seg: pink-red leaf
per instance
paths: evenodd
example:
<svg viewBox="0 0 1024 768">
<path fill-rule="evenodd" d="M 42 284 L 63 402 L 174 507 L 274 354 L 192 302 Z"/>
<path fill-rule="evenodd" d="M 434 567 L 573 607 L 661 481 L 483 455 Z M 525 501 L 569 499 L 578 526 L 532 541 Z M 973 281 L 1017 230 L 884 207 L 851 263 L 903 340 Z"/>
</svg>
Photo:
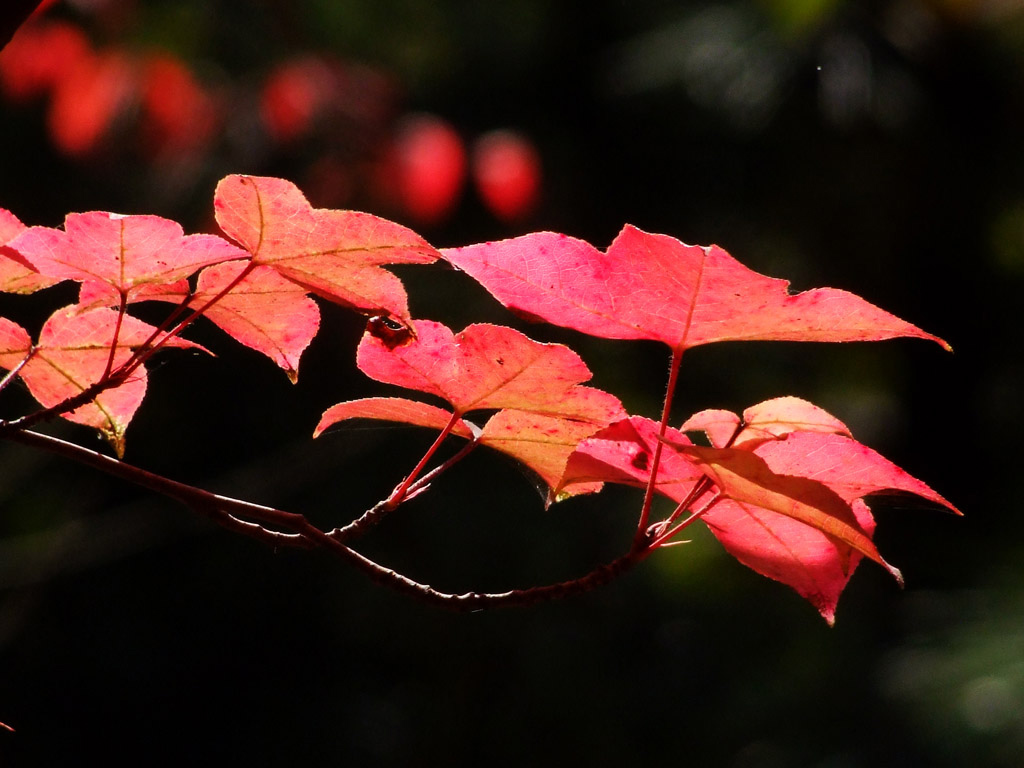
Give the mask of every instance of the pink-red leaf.
<svg viewBox="0 0 1024 768">
<path fill-rule="evenodd" d="M 326 410 L 312 436 L 317 437 L 329 427 L 342 421 L 359 418 L 399 422 L 441 430 L 450 422 L 453 413 L 428 404 L 401 398 L 376 397 L 340 403 Z M 459 419 L 451 430 L 452 434 L 468 439 L 472 439 L 473 433 L 468 423 Z"/>
<path fill-rule="evenodd" d="M 31 357 L 19 374 L 36 400 L 45 408 L 51 408 L 79 394 L 102 380 L 110 357 L 110 347 L 117 332 L 117 344 L 113 360 L 114 368 L 128 360 L 135 349 L 149 339 L 155 328 L 129 316 L 123 316 L 119 324 L 116 310 L 100 309 L 79 313 L 76 307 L 68 307 L 54 313 L 45 323 Z M 125 430 L 143 399 L 146 388 L 146 372 L 141 366 L 124 382 L 101 392 L 90 402 L 62 415 L 68 420 L 99 429 L 110 441 L 119 455 L 123 455 Z M 202 349 L 199 345 L 174 337 L 166 346 Z M 0 361 L 5 368 L 14 359 L 5 355 Z"/>
<path fill-rule="evenodd" d="M 736 437 L 741 426 L 741 420 L 738 415 L 730 411 L 719 409 L 705 409 L 689 417 L 680 428 L 680 431 L 686 432 L 703 431 L 713 447 L 726 447 Z"/>
<path fill-rule="evenodd" d="M 361 212 L 312 208 L 296 186 L 282 179 L 234 175 L 223 178 L 217 187 L 214 202 L 217 221 L 223 231 L 247 250 L 256 263 L 272 267 L 288 279 L 330 300 L 359 309 L 393 316 L 406 323 L 410 322 L 406 295 L 400 280 L 379 265 L 399 263 L 428 263 L 438 259 L 439 253 L 416 233 L 395 223 Z"/>
<path fill-rule="evenodd" d="M 835 606 L 862 554 L 877 559 L 854 542 L 835 535 L 835 531 L 810 519 L 786 513 L 782 508 L 750 501 L 752 497 L 738 498 L 734 487 L 730 497 L 713 505 L 702 518 L 730 554 L 760 573 L 789 585 L 815 605 L 830 624 L 834 619 Z M 760 472 L 766 470 L 784 481 L 772 480 L 767 491 L 788 493 L 801 488 L 783 488 L 783 484 L 804 481 L 820 484 L 849 504 L 863 533 L 871 538 L 875 525 L 862 497 L 888 491 L 912 493 L 958 512 L 955 507 L 935 491 L 867 447 L 842 434 L 825 431 L 799 431 L 755 444 L 754 452 L 743 460 Z M 729 459 L 745 451 L 719 453 Z M 682 452 L 692 455 L 694 448 L 682 448 Z M 756 463 L 763 460 L 764 468 Z"/>
<path fill-rule="evenodd" d="M 913 477 L 881 455 L 853 439 L 844 435 L 824 432 L 794 432 L 784 439 L 761 443 L 754 451 L 773 472 L 810 478 L 827 486 L 845 500 L 849 501 L 873 494 L 895 491 L 913 494 L 943 506 L 958 514 L 957 508 L 927 485 Z"/>
<path fill-rule="evenodd" d="M 319 308 L 302 287 L 282 277 L 272 268 L 257 266 L 231 290 L 205 311 L 204 315 L 239 342 L 268 356 L 287 373 L 293 383 L 297 381 L 299 358 L 319 329 L 320 317 Z M 200 309 L 227 287 L 241 272 L 245 265 L 233 262 L 209 267 L 200 272 L 196 294 L 190 306 Z"/>
<path fill-rule="evenodd" d="M 563 477 L 555 487 L 557 491 L 571 488 L 578 483 L 610 482 L 644 487 L 648 483 L 659 431 L 658 423 L 643 417 L 633 416 L 615 422 L 582 441 L 568 460 Z M 655 490 L 680 502 L 704 475 L 692 461 L 676 452 L 667 451 L 662 453 Z M 680 445 L 687 445 L 691 442 L 682 432 L 667 428 L 664 439 Z"/>
<path fill-rule="evenodd" d="M 133 287 L 127 299 L 127 303 L 135 303 L 151 300 L 159 300 L 174 303 L 181 303 L 189 297 L 191 290 L 187 278 L 166 283 L 142 284 Z M 82 312 L 101 307 L 109 307 L 118 308 L 121 300 L 118 291 L 108 284 L 94 281 L 86 281 L 81 284 L 76 312 Z"/>
<path fill-rule="evenodd" d="M 837 341 L 866 341 L 908 336 L 930 339 L 948 347 L 945 342 L 847 292 L 826 287 L 790 296 L 786 281 L 763 276 L 743 266 L 720 247 L 689 246 L 667 235 L 649 234 L 627 225 L 605 253 L 583 241 L 549 232 L 442 251 L 446 259 L 478 280 L 500 301 L 514 311 L 597 336 L 622 339 L 653 339 L 679 350 L 713 342 L 743 340 Z"/>
<path fill-rule="evenodd" d="M 842 564 L 848 562 L 848 549 L 853 549 L 881 564 L 899 579 L 899 573 L 884 561 L 871 540 L 870 535 L 861 528 L 848 503 L 825 484 L 805 477 L 777 474 L 772 471 L 763 459 L 751 452 L 739 449 L 720 449 L 689 445 L 672 445 L 675 449 L 695 462 L 715 484 L 723 495 L 745 507 L 770 511 L 790 518 L 821 531 L 836 543 Z"/>
<path fill-rule="evenodd" d="M 124 216 L 105 212 L 89 212 L 66 216 L 64 230 L 41 227 L 29 228 L 9 243 L 9 247 L 17 252 L 24 262 L 46 276 L 60 280 L 95 281 L 108 285 L 120 296 L 131 297 L 133 292 L 155 284 L 172 283 L 186 277 L 206 265 L 229 260 L 246 258 L 245 252 L 215 235 L 184 235 L 181 226 L 174 221 L 151 215 Z"/>
<path fill-rule="evenodd" d="M 576 402 L 575 385 L 590 378 L 590 371 L 576 353 L 563 345 L 535 342 L 512 328 L 482 324 L 471 325 L 458 334 L 434 321 L 415 321 L 411 335 L 402 344 L 374 335 L 372 327 L 364 335 L 357 352 L 357 362 L 359 369 L 375 380 L 421 391 L 443 398 L 460 414 L 482 408 L 510 408 L 556 414 L 564 412 Z"/>
<path fill-rule="evenodd" d="M 481 443 L 514 457 L 533 470 L 542 481 L 555 490 L 570 455 L 580 441 L 625 414 L 620 401 L 608 393 L 578 384 L 591 376 L 583 361 L 567 346 L 535 342 L 512 328 L 473 324 L 457 335 L 440 323 L 417 320 L 410 329 L 390 330 L 387 325 L 372 320 L 356 354 L 359 368 L 376 380 L 429 393 L 447 401 L 459 416 L 474 409 L 502 409 L 489 420 L 479 437 Z M 391 419 L 443 429 L 453 414 L 434 407 L 388 398 L 339 404 L 325 413 L 317 432 L 341 419 L 362 416 Z M 558 497 L 596 490 L 600 483 L 580 483 Z"/>
<path fill-rule="evenodd" d="M 28 267 L 16 252 L 5 245 L 27 229 L 13 214 L 0 207 L 0 291 L 15 293 L 31 293 L 54 284 L 59 280 L 41 275 L 35 270 Z"/>
<path fill-rule="evenodd" d="M 813 605 L 830 625 L 834 623 L 836 606 L 840 596 L 862 557 L 861 553 L 847 548 L 841 557 L 836 541 L 817 529 L 796 520 L 755 506 L 722 498 L 703 516 L 703 520 L 729 554 L 748 567 L 762 575 L 788 585 Z M 875 524 L 866 503 L 855 499 L 850 506 L 859 527 L 869 538 L 874 532 Z"/>
</svg>

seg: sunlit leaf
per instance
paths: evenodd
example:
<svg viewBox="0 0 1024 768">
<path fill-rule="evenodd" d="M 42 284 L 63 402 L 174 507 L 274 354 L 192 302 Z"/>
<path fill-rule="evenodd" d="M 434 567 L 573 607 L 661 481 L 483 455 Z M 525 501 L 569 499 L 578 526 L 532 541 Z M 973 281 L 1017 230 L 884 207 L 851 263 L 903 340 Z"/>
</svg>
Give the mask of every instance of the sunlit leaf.
<svg viewBox="0 0 1024 768">
<path fill-rule="evenodd" d="M 406 323 L 410 322 L 406 293 L 398 278 L 379 265 L 409 263 L 425 264 L 436 260 L 439 255 L 424 239 L 409 229 L 367 213 L 313 208 L 294 184 L 277 178 L 234 175 L 223 178 L 216 188 L 214 204 L 217 222 L 225 233 L 249 252 L 255 263 L 275 268 L 284 277 L 323 297 L 341 304 L 377 314 L 391 315 Z"/>
<path fill-rule="evenodd" d="M 787 281 L 763 276 L 742 265 L 720 247 L 687 245 L 667 235 L 649 234 L 627 225 L 606 252 L 563 234 L 540 232 L 508 240 L 442 250 L 443 257 L 478 280 L 500 301 L 514 311 L 597 336 L 621 339 L 653 339 L 679 351 L 711 342 L 747 340 L 829 341 L 866 341 L 911 336 L 945 342 L 845 291 L 823 288 L 790 295 Z"/>
</svg>

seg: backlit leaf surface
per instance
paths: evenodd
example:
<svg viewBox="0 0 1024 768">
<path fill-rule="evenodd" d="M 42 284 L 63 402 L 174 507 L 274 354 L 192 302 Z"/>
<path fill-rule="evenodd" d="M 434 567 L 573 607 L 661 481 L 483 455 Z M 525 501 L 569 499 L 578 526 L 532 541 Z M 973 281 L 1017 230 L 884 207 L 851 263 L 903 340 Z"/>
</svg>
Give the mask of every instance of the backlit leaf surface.
<svg viewBox="0 0 1024 768">
<path fill-rule="evenodd" d="M 957 512 L 956 508 L 935 491 L 872 450 L 845 435 L 826 431 L 801 431 L 757 443 L 746 443 L 754 452 L 737 449 L 722 451 L 682 446 L 678 450 L 699 460 L 715 483 L 729 482 L 726 498 L 714 504 L 702 518 L 730 554 L 760 573 L 789 585 L 815 605 L 829 623 L 833 622 L 836 604 L 862 554 L 879 560 L 859 539 L 837 531 L 834 525 L 852 522 L 837 503 L 805 483 L 817 483 L 848 504 L 861 532 L 870 539 L 875 525 L 863 496 L 891 491 L 911 493 Z M 790 501 L 781 500 L 776 494 L 792 496 Z M 735 474 L 743 477 L 747 485 L 736 481 Z"/>
<path fill-rule="evenodd" d="M 64 230 L 41 227 L 29 228 L 8 244 L 27 263 L 44 275 L 61 280 L 94 281 L 108 285 L 119 294 L 132 298 L 132 293 L 144 287 L 179 281 L 205 265 L 246 257 L 245 252 L 215 235 L 184 235 L 181 226 L 174 221 L 151 215 L 124 216 L 105 212 L 89 212 L 67 215 Z"/>
<path fill-rule="evenodd" d="M 558 488 L 570 489 L 577 483 L 610 482 L 645 487 L 649 480 L 655 447 L 658 443 L 659 423 L 644 417 L 632 416 L 612 423 L 583 441 L 569 458 Z M 704 475 L 692 461 L 676 452 L 666 451 L 662 455 L 656 487 L 659 492 L 672 499 L 682 500 Z M 674 444 L 687 445 L 691 442 L 682 432 L 667 428 L 664 438 Z"/>
<path fill-rule="evenodd" d="M 324 414 L 316 433 L 343 419 L 359 417 L 384 418 L 443 429 L 454 413 L 461 415 L 476 409 L 500 409 L 486 423 L 479 438 L 481 444 L 508 454 L 529 467 L 553 490 L 564 472 L 566 460 L 580 441 L 624 414 L 620 401 L 609 393 L 579 384 L 591 377 L 590 371 L 574 351 L 563 345 L 539 343 L 510 328 L 485 324 L 471 325 L 457 335 L 442 324 L 430 321 L 416 321 L 408 334 L 397 338 L 374 331 L 378 326 L 371 322 L 357 352 L 357 363 L 362 371 L 376 380 L 428 393 L 446 400 L 452 407 L 452 412 L 395 398 L 377 398 L 338 404 Z M 581 483 L 559 494 L 558 498 L 599 489 L 600 483 Z M 460 418 L 453 433 L 470 438 Z"/>
<path fill-rule="evenodd" d="M 513 457 L 532 469 L 549 489 L 555 489 L 564 474 L 567 460 L 580 442 L 594 433 L 602 425 L 586 421 L 581 421 L 511 409 L 505 409 L 492 416 L 485 425 L 480 439 L 481 443 Z M 598 492 L 604 483 L 579 481 L 555 494 L 549 494 L 547 504 L 575 495 Z"/>
<path fill-rule="evenodd" d="M 791 295 L 786 281 L 761 275 L 743 266 L 719 246 L 691 246 L 665 235 L 649 234 L 627 224 L 606 252 L 566 235 L 542 232 L 507 240 L 442 250 L 443 257 L 475 278 L 500 301 L 514 311 L 597 336 L 621 339 L 653 339 L 680 351 L 711 342 L 745 340 L 838 341 L 869 341 L 908 335 L 946 343 L 850 293 L 827 287 Z"/>
<path fill-rule="evenodd" d="M 421 402 L 400 398 L 374 397 L 340 403 L 325 411 L 314 432 L 314 437 L 318 437 L 327 428 L 342 421 L 359 418 L 399 422 L 441 430 L 449 423 L 452 413 L 441 408 Z M 460 419 L 451 431 L 455 435 L 469 439 L 474 435 L 469 426 Z"/>
<path fill-rule="evenodd" d="M 273 268 L 256 266 L 225 295 L 219 295 L 232 285 L 249 263 L 236 260 L 206 267 L 199 275 L 195 292 L 191 290 L 188 281 L 138 286 L 130 295 L 129 302 L 155 300 L 179 304 L 188 301 L 190 308 L 198 311 L 240 343 L 266 355 L 285 371 L 293 383 L 297 381 L 299 358 L 319 329 L 320 310 L 303 287 L 282 277 Z M 80 292 L 79 303 L 84 310 L 98 306 L 118 306 L 118 294 L 103 283 L 85 282 Z"/>
<path fill-rule="evenodd" d="M 357 365 L 365 374 L 378 381 L 418 390 L 443 398 L 460 414 L 483 408 L 515 408 L 537 412 L 560 413 L 572 405 L 573 387 L 591 377 L 590 371 L 576 353 L 564 345 L 535 342 L 512 328 L 475 323 L 457 335 L 440 323 L 424 320 L 413 323 L 414 336 L 405 343 L 393 346 L 369 332 L 364 334 L 357 351 Z"/>
<path fill-rule="evenodd" d="M 778 438 L 794 432 L 823 432 L 850 436 L 849 430 L 844 423 L 821 408 L 801 398 L 786 396 L 765 401 L 745 410 L 742 419 L 732 412 L 714 409 L 702 411 L 690 417 L 681 427 L 681 431 L 704 431 L 714 447 L 753 447 L 761 442 Z"/>
<path fill-rule="evenodd" d="M 406 294 L 399 279 L 379 265 L 401 263 L 430 263 L 438 258 L 439 253 L 416 233 L 395 223 L 361 212 L 312 208 L 295 184 L 276 178 L 233 175 L 221 180 L 216 189 L 214 203 L 217 222 L 225 233 L 249 252 L 256 263 L 274 268 L 284 277 L 325 298 L 350 307 L 393 316 L 405 323 L 410 322 Z"/>
<path fill-rule="evenodd" d="M 51 408 L 79 394 L 102 379 L 106 369 L 117 324 L 117 311 L 101 308 L 79 314 L 73 306 L 55 312 L 44 324 L 30 360 L 19 372 L 32 395 L 43 407 Z M 67 420 L 99 429 L 110 441 L 119 455 L 123 455 L 125 430 L 143 399 L 146 389 L 146 371 L 140 366 L 124 383 L 101 392 L 90 402 L 63 415 Z M 148 340 L 155 328 L 129 316 L 123 316 L 117 333 L 117 344 L 114 357 L 114 367 L 128 360 L 134 349 Z M 177 338 L 168 341 L 168 346 L 203 349 L 194 343 Z M 10 361 L 17 362 L 12 356 L 0 356 L 0 364 L 7 368 Z"/>
<path fill-rule="evenodd" d="M 27 229 L 10 211 L 0 208 L 0 291 L 15 293 L 31 293 L 54 284 L 58 279 L 46 277 L 25 265 L 16 252 L 6 247 L 5 245 Z"/>
</svg>

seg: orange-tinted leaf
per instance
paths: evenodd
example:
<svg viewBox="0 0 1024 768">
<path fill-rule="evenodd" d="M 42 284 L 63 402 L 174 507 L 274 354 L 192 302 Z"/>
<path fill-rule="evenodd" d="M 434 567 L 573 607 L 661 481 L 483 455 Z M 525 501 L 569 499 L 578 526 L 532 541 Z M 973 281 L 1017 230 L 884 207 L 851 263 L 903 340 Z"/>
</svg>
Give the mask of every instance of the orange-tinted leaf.
<svg viewBox="0 0 1024 768">
<path fill-rule="evenodd" d="M 734 413 L 726 410 L 716 409 L 707 409 L 694 414 L 680 427 L 680 431 L 686 432 L 703 431 L 713 447 L 725 447 L 734 439 L 741 424 L 740 417 Z"/>
<path fill-rule="evenodd" d="M 868 533 L 863 530 L 848 503 L 838 494 L 823 483 L 808 478 L 774 473 L 763 459 L 751 452 L 739 449 L 720 449 L 689 445 L 672 445 L 675 449 L 694 461 L 712 480 L 724 496 L 747 508 L 755 508 L 783 515 L 820 531 L 836 543 L 841 563 L 846 571 L 850 549 L 857 551 L 882 565 L 899 579 L 899 572 L 882 559 Z"/>
<path fill-rule="evenodd" d="M 851 436 L 849 429 L 844 423 L 821 408 L 805 400 L 790 395 L 765 401 L 746 409 L 743 414 L 744 429 L 734 442 L 733 447 L 750 447 L 764 440 L 771 440 L 796 432 L 815 432 Z"/>
<path fill-rule="evenodd" d="M 742 419 L 732 412 L 721 410 L 705 410 L 691 416 L 681 427 L 681 431 L 704 431 L 714 447 L 744 447 L 749 449 L 766 440 L 774 440 L 794 432 L 823 432 L 850 436 L 849 430 L 844 423 L 816 405 L 796 397 L 786 396 L 765 401 L 745 410 Z"/>
<path fill-rule="evenodd" d="M 843 433 L 846 427 L 820 409 L 793 398 L 782 398 L 749 408 L 744 414 L 755 426 L 750 439 L 741 441 L 745 450 L 724 451 L 714 454 L 728 462 L 747 452 L 748 479 L 768 478 L 765 499 L 774 493 L 796 493 L 795 501 L 804 501 L 802 481 L 820 484 L 848 504 L 862 532 L 870 539 L 875 524 L 862 497 L 888 491 L 912 493 L 956 511 L 955 507 L 926 485 Z M 773 506 L 758 502 L 755 491 L 749 489 L 745 496 L 732 488 L 733 498 L 720 499 L 702 518 L 730 554 L 759 573 L 788 584 L 815 605 L 829 623 L 833 622 L 836 604 L 864 550 L 843 539 L 811 516 L 793 516 L 780 508 L 781 499 Z M 694 448 L 681 447 L 680 452 L 694 456 Z M 796 423 L 802 431 L 784 431 Z M 709 471 L 716 484 L 722 478 Z M 842 510 L 832 498 L 832 509 Z"/>
<path fill-rule="evenodd" d="M 233 289 L 205 311 L 204 315 L 239 342 L 268 356 L 287 373 L 293 383 L 297 381 L 299 358 L 319 329 L 320 315 L 318 307 L 302 287 L 282 277 L 270 267 L 257 267 Z M 232 262 L 208 267 L 200 273 L 197 290 L 191 306 L 199 309 L 234 280 L 245 266 L 240 263 Z"/>
<path fill-rule="evenodd" d="M 559 415 L 577 402 L 572 391 L 579 383 L 590 379 L 590 371 L 576 353 L 564 345 L 535 342 L 512 328 L 483 324 L 471 325 L 457 335 L 442 324 L 430 321 L 417 321 L 412 325 L 413 333 L 401 343 L 374 335 L 372 326 L 364 335 L 357 352 L 357 362 L 359 369 L 375 380 L 433 394 L 449 402 L 458 414 L 485 408 L 513 408 Z"/>
<path fill-rule="evenodd" d="M 296 186 L 282 179 L 234 175 L 223 178 L 217 187 L 214 204 L 217 221 L 223 231 L 247 250 L 256 263 L 272 267 L 288 279 L 325 298 L 355 308 L 393 316 L 410 323 L 405 292 L 400 280 L 379 265 L 398 263 L 428 263 L 438 259 L 438 252 L 417 234 L 395 223 L 361 212 L 320 209 L 313 209 Z"/>
<path fill-rule="evenodd" d="M 189 297 L 191 290 L 187 278 L 167 283 L 142 284 L 132 287 L 128 297 L 128 304 L 151 300 L 159 300 L 174 303 L 182 303 Z M 110 307 L 117 308 L 120 304 L 120 297 L 116 289 L 108 284 L 94 281 L 84 281 L 81 286 L 76 312 L 82 312 L 101 307 Z"/>
<path fill-rule="evenodd" d="M 567 461 L 580 442 L 601 428 L 601 424 L 509 409 L 499 412 L 490 418 L 484 427 L 480 440 L 482 444 L 512 456 L 535 472 L 550 490 L 557 488 L 565 472 Z M 602 486 L 602 482 L 584 482 L 580 481 L 556 493 L 549 491 L 547 504 L 580 494 L 598 492 Z"/>
<path fill-rule="evenodd" d="M 377 397 L 339 403 L 325 411 L 314 432 L 314 437 L 318 437 L 327 428 L 342 421 L 359 418 L 400 422 L 442 430 L 451 421 L 452 413 L 432 405 L 400 398 L 389 398 Z M 474 435 L 468 423 L 459 419 L 451 431 L 455 435 L 469 439 Z"/>
<path fill-rule="evenodd" d="M 44 275 L 58 279 L 102 282 L 132 300 L 132 292 L 149 285 L 174 282 L 184 278 L 203 266 L 228 260 L 245 258 L 246 254 L 220 237 L 209 235 L 184 235 L 181 226 L 174 221 L 151 215 L 124 216 L 105 212 L 91 212 L 66 216 L 64 230 L 41 227 L 31 227 L 7 244 L 27 263 Z"/>
<path fill-rule="evenodd" d="M 43 276 L 23 263 L 16 252 L 6 247 L 5 245 L 27 229 L 13 214 L 4 209 L 0 209 L 0 291 L 15 293 L 31 293 L 54 284 L 59 280 Z"/>
<path fill-rule="evenodd" d="M 19 325 L 5 318 L 0 317 L 0 368 L 9 370 L 15 367 L 29 354 L 32 345 L 30 336 L 26 330 Z"/>
<path fill-rule="evenodd" d="M 837 341 L 864 341 L 910 336 L 945 342 L 847 292 L 826 287 L 790 296 L 786 281 L 763 276 L 746 268 L 718 246 L 691 246 L 665 235 L 649 234 L 627 225 L 605 253 L 583 241 L 546 231 L 508 240 L 443 250 L 443 257 L 478 280 L 500 301 L 514 311 L 597 336 L 624 339 L 653 339 L 679 350 L 713 342 L 743 340 Z"/>
<path fill-rule="evenodd" d="M 459 415 L 475 409 L 503 409 L 489 419 L 480 436 L 481 443 L 519 459 L 554 491 L 565 469 L 566 460 L 581 440 L 625 414 L 620 401 L 608 393 L 578 384 L 591 374 L 577 354 L 563 345 L 539 343 L 510 328 L 482 324 L 469 326 L 458 335 L 436 321 L 416 321 L 411 328 L 393 330 L 373 319 L 357 351 L 357 364 L 366 374 L 380 381 L 429 393 L 445 399 Z M 340 419 L 361 416 L 390 419 L 443 429 L 453 414 L 438 408 L 388 398 L 339 404 L 325 413 L 317 432 Z M 601 483 L 579 484 L 558 497 L 597 490 Z"/>
<path fill-rule="evenodd" d="M 775 440 L 759 445 L 754 452 L 763 459 L 773 472 L 810 478 L 827 486 L 845 500 L 849 501 L 869 495 L 893 491 L 913 494 L 943 506 L 958 514 L 959 510 L 935 491 L 871 449 L 851 438 L 840 434 L 821 432 L 795 432 L 780 440 Z"/>
<path fill-rule="evenodd" d="M 76 307 L 68 307 L 54 313 L 45 323 L 31 358 L 19 373 L 36 400 L 47 409 L 79 394 L 102 379 L 110 354 L 110 349 L 118 323 L 116 310 L 100 309 L 79 313 Z M 121 385 L 103 391 L 91 402 L 63 415 L 68 420 L 99 429 L 110 441 L 119 455 L 123 455 L 125 430 L 141 402 L 146 391 L 146 372 L 141 367 Z M 113 363 L 114 367 L 130 359 L 134 349 L 147 341 L 156 328 L 129 316 L 123 316 L 121 320 Z M 167 346 L 202 349 L 199 345 L 175 337 Z M 11 358 L 0 357 L 4 367 Z"/>
</svg>

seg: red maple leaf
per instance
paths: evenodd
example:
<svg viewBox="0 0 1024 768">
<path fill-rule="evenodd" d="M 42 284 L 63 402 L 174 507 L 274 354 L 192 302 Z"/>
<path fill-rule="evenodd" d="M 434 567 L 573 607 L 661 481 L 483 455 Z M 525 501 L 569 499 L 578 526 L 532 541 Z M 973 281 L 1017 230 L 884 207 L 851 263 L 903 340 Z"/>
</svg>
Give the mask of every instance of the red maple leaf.
<svg viewBox="0 0 1024 768">
<path fill-rule="evenodd" d="M 103 308 L 80 313 L 77 306 L 57 310 L 44 324 L 36 345 L 26 344 L 28 334 L 10 321 L 0 321 L 0 367 L 13 370 L 28 357 L 18 373 L 35 399 L 45 408 L 52 408 L 82 393 L 105 378 L 109 370 L 127 361 L 139 346 L 150 340 L 156 329 L 140 320 Z M 146 390 L 146 370 L 140 367 L 122 383 L 99 392 L 91 401 L 61 415 L 70 421 L 99 429 L 109 439 L 119 456 L 123 455 L 125 430 L 142 401 Z M 201 349 L 200 345 L 178 338 L 171 338 L 165 346 Z M 115 336 L 117 341 L 113 356 L 110 349 Z"/>
<path fill-rule="evenodd" d="M 384 419 L 443 429 L 467 438 L 476 430 L 480 442 L 514 457 L 532 469 L 551 488 L 555 487 L 576 444 L 625 412 L 617 398 L 603 391 L 581 385 L 592 374 L 574 351 L 563 345 L 538 343 L 512 328 L 483 324 L 471 325 L 457 335 L 436 321 L 415 321 L 409 334 L 395 339 L 381 333 L 373 322 L 358 347 L 357 364 L 364 373 L 379 381 L 436 395 L 452 406 L 452 412 L 400 398 L 377 398 L 338 404 L 325 412 L 315 434 L 342 420 L 353 418 Z M 463 414 L 480 409 L 500 409 L 481 430 L 462 419 Z M 562 495 L 595 490 L 600 484 L 582 482 Z"/>
<path fill-rule="evenodd" d="M 842 423 L 822 409 L 798 398 L 786 397 L 767 401 L 745 410 L 743 419 L 727 411 L 704 411 L 687 420 L 683 428 L 707 431 L 715 447 L 694 446 L 682 433 L 669 429 L 661 439 L 673 449 L 665 454 L 658 469 L 656 491 L 696 511 L 731 555 L 761 574 L 787 584 L 812 603 L 831 624 L 837 601 L 860 559 L 866 555 L 898 576 L 898 572 L 884 561 L 872 541 L 874 521 L 863 497 L 890 492 L 910 493 L 957 511 L 948 501 L 920 481 L 854 439 Z M 581 481 L 601 481 L 644 486 L 650 479 L 650 456 L 658 439 L 656 422 L 634 417 L 614 424 L 581 442 L 569 460 L 561 486 Z M 668 524 L 655 534 L 660 537 L 672 529 Z"/>
<path fill-rule="evenodd" d="M 254 263 L 271 267 L 284 277 L 329 300 L 374 314 L 386 314 L 410 323 L 406 293 L 399 279 L 379 265 L 401 263 L 430 263 L 438 258 L 438 252 L 416 233 L 393 222 L 362 212 L 312 208 L 295 184 L 275 178 L 232 175 L 221 180 L 216 189 L 214 203 L 217 222 L 226 234 L 248 251 Z"/>
<path fill-rule="evenodd" d="M 13 214 L 4 209 L 0 209 L 0 291 L 16 293 L 31 293 L 54 284 L 59 279 L 44 276 L 26 265 L 14 250 L 5 245 L 27 229 Z"/>
<path fill-rule="evenodd" d="M 503 304 L 516 312 L 603 338 L 658 340 L 678 351 L 713 342 L 742 340 L 863 341 L 908 336 L 930 339 L 948 347 L 945 342 L 850 293 L 826 287 L 791 295 L 786 281 L 761 275 L 742 265 L 720 247 L 687 245 L 667 235 L 649 234 L 627 224 L 606 252 L 563 234 L 541 232 L 507 240 L 442 250 L 443 257 L 476 279 Z"/>
<path fill-rule="evenodd" d="M 122 215 L 105 212 L 90 212 L 67 215 L 64 230 L 32 226 L 7 244 L 23 262 L 45 276 L 59 280 L 93 281 L 109 285 L 116 295 L 132 302 L 135 293 L 184 279 L 203 266 L 219 262 L 246 258 L 246 253 L 216 235 L 185 235 L 177 222 L 151 215 Z"/>
</svg>

